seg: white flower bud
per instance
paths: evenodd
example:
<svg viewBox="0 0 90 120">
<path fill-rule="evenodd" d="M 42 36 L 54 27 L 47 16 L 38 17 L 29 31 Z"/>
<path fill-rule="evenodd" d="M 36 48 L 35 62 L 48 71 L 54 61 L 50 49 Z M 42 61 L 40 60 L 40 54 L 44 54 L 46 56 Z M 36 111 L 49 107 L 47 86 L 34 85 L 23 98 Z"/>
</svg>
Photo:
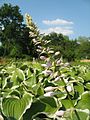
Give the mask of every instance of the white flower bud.
<svg viewBox="0 0 90 120">
<path fill-rule="evenodd" d="M 41 50 L 39 49 L 35 50 L 38 52 L 41 52 Z"/>
<path fill-rule="evenodd" d="M 51 75 L 53 72 L 49 70 L 46 70 L 41 73 L 44 73 L 46 75 Z"/>
<path fill-rule="evenodd" d="M 60 65 L 63 66 L 65 64 L 61 62 Z"/>
<path fill-rule="evenodd" d="M 42 49 L 42 47 L 40 46 L 36 46 L 40 49 Z"/>
<path fill-rule="evenodd" d="M 47 65 L 45 64 L 41 64 L 42 67 L 47 67 Z"/>
<path fill-rule="evenodd" d="M 45 64 L 47 64 L 47 67 L 51 67 L 52 65 L 53 64 L 49 61 Z"/>
<path fill-rule="evenodd" d="M 0 120 L 4 120 L 5 119 L 1 116 L 3 115 L 0 115 Z"/>
<path fill-rule="evenodd" d="M 72 91 L 72 87 L 70 86 L 71 85 L 67 86 L 67 91 L 70 92 Z"/>
<path fill-rule="evenodd" d="M 54 94 L 54 92 L 48 92 L 43 95 L 46 97 L 52 97 Z"/>
<path fill-rule="evenodd" d="M 44 92 L 49 92 L 54 90 L 58 87 L 54 87 L 50 86 L 48 88 L 47 86 L 44 90 L 46 91 Z"/>
<path fill-rule="evenodd" d="M 64 115 L 65 111 L 61 110 L 59 111 L 58 111 L 54 114 L 59 117 L 60 117 Z"/>
<path fill-rule="evenodd" d="M 33 27 L 31 26 L 28 27 L 31 29 L 33 29 Z M 29 33 L 30 35 L 30 32 Z"/>
<path fill-rule="evenodd" d="M 40 56 L 41 61 L 42 60 L 46 60 L 46 57 L 44 56 Z"/>
<path fill-rule="evenodd" d="M 61 74 L 61 76 L 59 77 L 65 78 L 67 76 L 65 74 Z"/>
<path fill-rule="evenodd" d="M 65 63 L 64 66 L 66 67 L 70 65 L 69 63 Z"/>
<path fill-rule="evenodd" d="M 55 56 L 59 55 L 60 53 L 58 50 L 55 54 Z"/>
<path fill-rule="evenodd" d="M 31 40 L 35 43 L 38 41 L 35 39 Z"/>
<path fill-rule="evenodd" d="M 58 60 L 56 63 L 58 64 L 56 65 L 60 65 L 61 61 L 62 60 Z"/>
<path fill-rule="evenodd" d="M 55 78 L 55 82 L 56 81 L 60 80 L 60 76 L 59 76 Z"/>
<path fill-rule="evenodd" d="M 49 55 L 50 54 L 54 53 L 54 51 L 48 51 Z"/>
<path fill-rule="evenodd" d="M 49 60 L 46 64 L 42 64 L 42 66 L 48 68 L 52 66 L 52 64 Z"/>
</svg>

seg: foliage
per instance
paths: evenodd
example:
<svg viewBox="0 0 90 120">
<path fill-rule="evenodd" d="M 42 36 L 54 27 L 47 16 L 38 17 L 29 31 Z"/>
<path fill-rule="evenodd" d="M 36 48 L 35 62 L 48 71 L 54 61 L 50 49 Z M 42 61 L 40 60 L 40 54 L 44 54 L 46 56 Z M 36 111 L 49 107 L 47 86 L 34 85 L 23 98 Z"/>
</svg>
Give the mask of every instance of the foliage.
<svg viewBox="0 0 90 120">
<path fill-rule="evenodd" d="M 58 119 L 67 120 L 85 120 L 85 119 L 89 120 L 90 118 L 89 114 L 90 110 L 89 100 L 90 98 L 90 92 L 89 94 L 90 87 L 90 70 L 88 66 L 79 66 L 81 65 L 74 66 L 70 66 L 70 63 L 64 63 L 61 56 L 59 51 L 53 51 L 53 49 L 46 46 L 47 41 L 42 39 L 37 40 L 37 38 L 35 42 L 34 40 L 34 45 L 36 45 L 36 50 L 38 49 L 39 58 L 39 62 L 36 60 L 34 58 L 32 62 L 10 62 L 10 63 L 3 66 L 2 64 L 0 67 L 0 98 L 0 111 L 5 120 L 34 120 L 47 119 L 56 120 L 54 119 L 60 120 Z M 39 49 L 38 46 L 38 42 L 39 44 Z M 43 47 L 42 45 L 43 42 Z"/>
<path fill-rule="evenodd" d="M 77 41 L 78 41 L 79 45 L 78 49 L 77 50 L 77 56 L 78 56 L 82 59 L 90 59 L 90 38 L 88 37 L 79 37 Z"/>
<path fill-rule="evenodd" d="M 35 60 L 34 58 L 32 62 L 21 62 L 23 61 L 18 62 L 14 62 L 10 61 L 10 63 L 5 65 L 1 65 L 0 68 L 0 113 L 2 117 L 6 120 L 43 120 L 41 119 L 58 120 L 89 120 L 90 118 L 90 104 L 89 106 L 90 100 L 90 68 L 87 66 L 81 66 L 79 65 L 75 66 L 71 66 L 70 63 L 64 63 L 62 57 L 60 53 L 60 51 L 54 51 L 53 48 L 48 47 L 47 43 L 49 42 L 49 41 L 42 39 L 42 36 L 38 36 L 38 32 L 32 29 L 33 23 L 31 17 L 28 15 L 26 15 L 28 21 L 28 27 L 30 30 L 30 36 L 32 40 L 34 48 L 38 55 L 39 61 Z"/>
<path fill-rule="evenodd" d="M 0 15 L 0 23 L 1 33 L 0 31 L 1 37 L 1 41 L 4 48 L 5 49 L 3 54 L 7 55 L 9 54 L 11 50 L 14 45 L 14 42 L 16 45 L 16 41 L 17 41 L 21 38 L 19 37 L 21 33 L 21 29 L 23 20 L 23 16 L 21 14 L 19 10 L 19 7 L 17 6 L 11 6 L 11 4 L 4 4 L 4 5 L 0 7 L 0 12 L 1 10 Z"/>
<path fill-rule="evenodd" d="M 36 25 L 33 21 L 31 17 L 31 16 L 26 15 L 26 19 L 27 27 L 24 23 L 23 25 L 23 16 L 21 13 L 20 8 L 16 5 L 17 6 L 13 6 L 10 4 L 5 4 L 0 7 L 0 44 L 0 56 L 6 56 L 11 57 L 22 58 L 26 56 L 28 56 L 38 58 L 39 56 L 40 48 L 38 51 L 38 47 L 39 49 L 41 45 L 43 48 L 43 43 L 41 39 L 49 41 L 51 41 L 47 46 L 51 48 L 51 47 L 56 51 L 60 51 L 64 59 L 68 60 L 69 61 L 73 61 L 77 59 L 86 59 L 84 58 L 90 59 L 90 37 L 78 37 L 77 39 L 73 40 L 69 39 L 69 37 L 64 35 L 55 33 L 51 33 L 48 35 L 40 35 L 40 33 Z M 38 41 L 36 45 L 35 42 L 37 41 Z"/>
<path fill-rule="evenodd" d="M 53 56 L 49 58 L 49 62 L 47 57 L 46 62 L 41 62 L 41 63 L 36 61 L 30 62 L 17 63 L 15 62 L 10 63 L 5 66 L 0 65 L 0 97 L 1 95 L 0 102 L 0 110 L 4 118 L 4 116 L 6 116 L 6 120 L 8 119 L 13 120 L 17 120 L 21 119 L 26 120 L 47 118 L 48 119 L 55 119 L 55 118 L 59 119 L 72 120 L 72 119 L 79 120 L 85 120 L 85 119 L 89 120 L 89 115 L 90 107 L 89 102 L 90 104 L 90 92 L 89 94 L 90 87 L 90 83 L 89 85 L 90 79 L 90 70 L 88 67 L 80 66 L 81 65 L 75 66 L 71 66 L 66 63 L 60 62 L 59 64 L 57 59 L 53 60 L 51 59 L 55 57 L 56 57 L 54 53 Z"/>
<path fill-rule="evenodd" d="M 69 39 L 68 36 L 65 36 L 61 34 L 53 33 L 48 34 L 50 35 L 44 35 L 43 38 L 47 40 L 51 40 L 50 44 L 47 46 L 52 47 L 56 52 L 57 50 L 60 51 L 63 56 L 63 58 L 68 60 L 69 61 L 73 61 L 77 59 L 86 59 L 84 58 L 90 59 L 90 38 L 88 37 L 78 37 L 78 39 L 72 40 Z"/>
<path fill-rule="evenodd" d="M 29 29 L 25 26 L 27 25 L 23 24 L 23 16 L 22 16 L 19 8 L 16 4 L 16 6 L 12 6 L 11 4 L 5 4 L 1 6 L 0 9 L 1 13 L 0 11 L 0 37 L 1 35 L 0 39 L 0 43 L 2 43 L 2 47 L 0 46 L 1 51 L 2 49 L 2 53 L 0 50 L 0 54 L 2 56 L 20 57 L 18 58 L 22 57 L 23 54 L 30 55 L 30 49 L 33 47 L 31 43 L 31 39 L 29 37 Z M 32 57 L 32 54 L 31 55 Z"/>
</svg>

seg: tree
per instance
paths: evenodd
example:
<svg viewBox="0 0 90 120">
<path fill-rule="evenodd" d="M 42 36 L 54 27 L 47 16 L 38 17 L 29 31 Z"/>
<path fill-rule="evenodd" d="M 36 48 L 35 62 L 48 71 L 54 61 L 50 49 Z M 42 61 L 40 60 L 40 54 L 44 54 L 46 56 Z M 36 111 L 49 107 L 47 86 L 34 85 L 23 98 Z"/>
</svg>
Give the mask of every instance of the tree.
<svg viewBox="0 0 90 120">
<path fill-rule="evenodd" d="M 77 55 L 78 55 L 80 59 L 90 59 L 90 37 L 87 37 L 82 36 L 78 37 L 78 40 L 77 41 L 79 45 L 77 51 Z"/>
<path fill-rule="evenodd" d="M 63 34 L 51 33 L 48 35 L 44 36 L 44 39 L 51 40 L 50 44 L 48 45 L 51 46 L 53 48 L 54 48 L 55 51 L 60 51 L 64 59 L 68 59 L 66 60 L 71 61 L 75 59 L 76 59 L 76 49 L 78 45 L 76 40 L 74 41 L 75 40 L 70 40 L 68 36 L 64 36 Z"/>
<path fill-rule="evenodd" d="M 1 31 L 0 29 L 1 41 L 2 45 L 4 49 L 4 51 L 3 55 L 18 56 L 22 55 L 22 53 L 27 53 L 28 51 L 27 47 L 29 38 L 29 32 L 27 27 L 26 29 L 26 26 L 22 23 L 23 21 L 23 16 L 21 15 L 20 8 L 16 5 L 17 6 L 13 6 L 10 4 L 4 4 L 0 9 L 0 25 Z"/>
</svg>

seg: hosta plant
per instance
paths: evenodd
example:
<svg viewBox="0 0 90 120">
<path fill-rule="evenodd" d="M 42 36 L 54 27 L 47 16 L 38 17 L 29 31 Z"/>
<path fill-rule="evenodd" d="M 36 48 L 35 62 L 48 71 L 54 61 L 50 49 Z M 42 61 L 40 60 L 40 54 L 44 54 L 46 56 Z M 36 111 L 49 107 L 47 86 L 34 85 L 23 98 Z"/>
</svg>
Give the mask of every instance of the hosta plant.
<svg viewBox="0 0 90 120">
<path fill-rule="evenodd" d="M 28 26 L 30 29 L 30 35 L 34 35 L 32 37 L 33 42 L 35 46 L 39 56 L 38 60 L 33 59 L 33 61 L 31 62 L 18 62 L 20 63 L 13 62 L 3 66 L 1 64 L 0 69 L 0 116 L 6 120 L 40 120 L 44 119 L 49 120 L 89 120 L 90 118 L 90 69 L 86 66 L 71 66 L 70 63 L 64 63 L 62 57 L 59 58 L 58 55 L 60 56 L 60 52 L 59 51 L 55 52 L 52 48 L 48 48 L 45 44 L 49 42 L 45 40 L 44 40 L 39 35 L 39 39 L 35 39 L 37 32 L 38 31 L 34 32 L 33 27 L 32 21 L 31 17 L 27 14 Z"/>
</svg>

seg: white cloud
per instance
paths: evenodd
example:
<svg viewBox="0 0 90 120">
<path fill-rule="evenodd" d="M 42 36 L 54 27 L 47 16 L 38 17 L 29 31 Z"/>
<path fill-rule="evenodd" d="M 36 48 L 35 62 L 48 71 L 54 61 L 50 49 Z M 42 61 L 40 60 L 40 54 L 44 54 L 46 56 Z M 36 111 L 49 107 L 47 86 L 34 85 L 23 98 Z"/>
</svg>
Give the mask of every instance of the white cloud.
<svg viewBox="0 0 90 120">
<path fill-rule="evenodd" d="M 71 21 L 69 21 L 62 19 L 57 19 L 55 20 L 43 20 L 42 22 L 47 25 L 68 25 L 75 24 Z"/>
<path fill-rule="evenodd" d="M 64 35 L 69 35 L 74 33 L 72 29 L 71 28 L 61 27 L 53 27 L 46 29 L 42 29 L 40 30 L 41 34 L 46 34 L 46 35 L 52 32 L 59 33 L 57 34 L 62 33 Z"/>
</svg>

